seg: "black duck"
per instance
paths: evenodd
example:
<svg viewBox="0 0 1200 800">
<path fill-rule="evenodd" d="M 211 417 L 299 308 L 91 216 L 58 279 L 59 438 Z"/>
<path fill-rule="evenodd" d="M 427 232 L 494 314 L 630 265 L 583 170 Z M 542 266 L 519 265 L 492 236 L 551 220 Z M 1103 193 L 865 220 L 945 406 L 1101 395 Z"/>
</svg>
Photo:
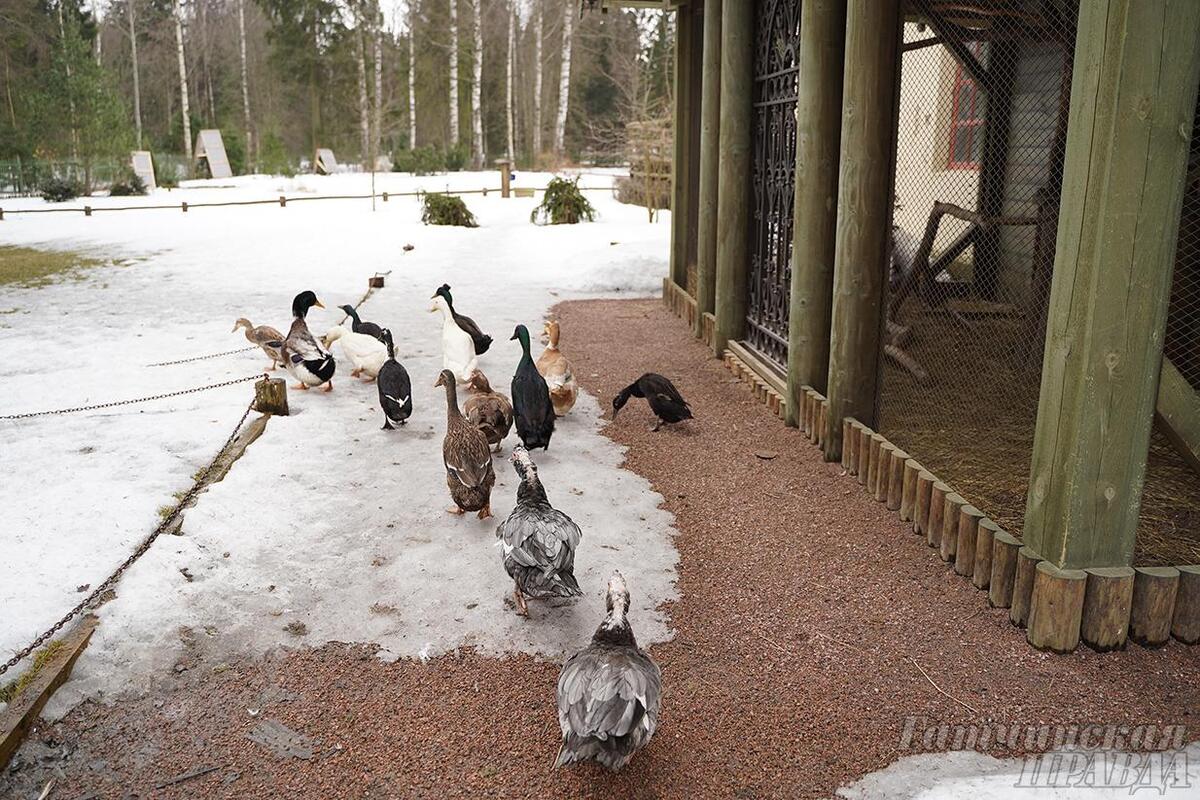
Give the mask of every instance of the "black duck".
<svg viewBox="0 0 1200 800">
<path fill-rule="evenodd" d="M 357 311 L 354 306 L 347 304 L 340 307 L 352 321 L 351 332 L 368 335 L 382 342 L 382 328 L 377 324 L 370 322 L 365 322 L 361 320 Z"/>
<path fill-rule="evenodd" d="M 380 405 L 385 415 L 383 430 L 390 430 L 396 426 L 405 424 L 413 409 L 410 378 L 406 370 L 395 358 L 393 339 L 390 330 L 382 329 L 382 340 L 386 346 L 388 358 L 380 369 L 377 378 L 377 385 Z"/>
<path fill-rule="evenodd" d="M 530 343 L 528 331 L 524 325 L 517 325 L 511 339 L 519 340 L 523 350 L 523 354 L 511 383 L 511 393 L 518 435 L 525 447 L 531 450 L 539 448 L 547 449 L 554 430 L 555 414 L 547 383 L 537 369 L 530 355 Z"/>
<path fill-rule="evenodd" d="M 645 373 L 633 383 L 621 390 L 612 401 L 614 419 L 631 397 L 645 398 L 657 420 L 652 430 L 657 431 L 662 423 L 676 423 L 693 418 L 690 407 L 670 380 L 656 373 Z"/>
</svg>

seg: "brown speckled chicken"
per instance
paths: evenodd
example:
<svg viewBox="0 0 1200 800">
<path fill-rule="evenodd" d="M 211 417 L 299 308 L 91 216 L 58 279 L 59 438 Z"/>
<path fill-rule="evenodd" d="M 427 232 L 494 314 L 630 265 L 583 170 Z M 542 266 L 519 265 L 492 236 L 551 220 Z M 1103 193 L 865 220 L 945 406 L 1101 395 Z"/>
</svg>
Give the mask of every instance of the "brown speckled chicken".
<svg viewBox="0 0 1200 800">
<path fill-rule="evenodd" d="M 467 420 L 483 431 L 489 444 L 495 446 L 495 451 L 499 452 L 501 443 L 510 431 L 513 423 L 513 409 L 508 397 L 492 389 L 486 376 L 480 370 L 474 370 L 467 385 L 469 395 L 463 404 L 463 413 Z"/>
<path fill-rule="evenodd" d="M 483 432 L 467 420 L 460 412 L 457 403 L 455 374 L 449 370 L 443 370 L 434 386 L 445 387 L 447 406 L 447 428 L 443 443 L 443 458 L 449 491 L 456 506 L 448 511 L 460 515 L 469 511 L 477 511 L 480 519 L 491 517 L 490 495 L 495 479 L 489 444 Z"/>
</svg>

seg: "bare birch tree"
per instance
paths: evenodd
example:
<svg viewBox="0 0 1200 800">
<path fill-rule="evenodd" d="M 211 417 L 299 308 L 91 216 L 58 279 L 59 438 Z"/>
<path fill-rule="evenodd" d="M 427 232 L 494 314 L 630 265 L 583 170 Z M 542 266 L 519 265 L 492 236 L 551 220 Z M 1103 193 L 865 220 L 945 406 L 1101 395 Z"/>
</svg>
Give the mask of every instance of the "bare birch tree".
<svg viewBox="0 0 1200 800">
<path fill-rule="evenodd" d="M 137 36 L 136 13 L 135 8 L 137 0 L 128 0 L 127 4 L 129 24 L 129 32 L 131 48 L 133 95 L 136 139 L 137 149 L 142 149 L 143 126 L 141 111 L 141 100 Z"/>
<path fill-rule="evenodd" d="M 381 147 L 382 131 L 383 90 L 382 83 L 383 43 L 383 33 L 382 14 L 378 1 L 373 4 L 373 11 L 374 88 L 373 126 L 371 144 L 371 169 L 376 170 Z"/>
<path fill-rule="evenodd" d="M 181 112 L 184 143 L 184 150 L 187 162 L 186 170 L 189 174 L 192 168 L 193 151 L 191 135 L 187 68 L 184 49 L 182 9 L 180 0 L 174 0 L 173 12 L 181 96 Z"/>
<path fill-rule="evenodd" d="M 574 3 L 570 0 L 564 3 L 564 11 L 558 104 L 554 134 L 554 151 L 560 155 L 564 152 L 565 138 L 565 132 L 569 101 L 569 91 L 575 10 Z"/>
<path fill-rule="evenodd" d="M 240 58 L 240 74 L 243 105 L 245 137 L 245 154 L 247 162 L 251 167 L 252 171 L 257 172 L 257 160 L 255 148 L 256 144 L 253 137 L 248 82 L 248 72 L 245 21 L 245 0 L 237 0 Z M 134 0 L 129 0 L 131 5 Z"/>
<path fill-rule="evenodd" d="M 360 163 L 365 169 L 368 163 L 370 146 L 370 125 L 369 106 L 365 60 L 363 21 L 363 4 L 360 2 L 355 4 L 355 28 L 354 33 L 359 103 L 360 129 Z"/>
<path fill-rule="evenodd" d="M 483 0 L 472 0 L 474 32 L 472 71 L 471 115 L 472 119 L 472 159 L 475 169 L 481 169 L 485 162 L 481 101 L 483 50 L 482 19 L 481 9 Z"/>
<path fill-rule="evenodd" d="M 543 24 L 544 20 L 543 7 L 544 0 L 534 0 L 534 12 L 533 19 L 535 44 L 534 49 L 534 76 L 532 134 L 532 146 L 535 161 L 542 151 L 542 105 L 543 83 Z"/>
<path fill-rule="evenodd" d="M 449 79 L 450 146 L 456 146 L 460 143 L 459 126 L 458 87 L 458 29 L 457 0 L 450 0 L 449 6 L 450 14 L 449 30 L 450 34 Z"/>
<path fill-rule="evenodd" d="M 506 64 L 506 158 L 511 161 L 515 158 L 514 135 L 514 90 L 513 83 L 514 75 L 516 6 L 514 0 L 509 0 L 508 9 L 508 18 Z"/>
<path fill-rule="evenodd" d="M 415 80 L 415 66 L 416 62 L 415 53 L 415 27 L 418 10 L 418 0 L 409 0 L 408 28 L 409 32 L 408 73 L 408 110 L 409 132 L 409 149 L 415 149 L 417 145 L 417 140 Z"/>
</svg>

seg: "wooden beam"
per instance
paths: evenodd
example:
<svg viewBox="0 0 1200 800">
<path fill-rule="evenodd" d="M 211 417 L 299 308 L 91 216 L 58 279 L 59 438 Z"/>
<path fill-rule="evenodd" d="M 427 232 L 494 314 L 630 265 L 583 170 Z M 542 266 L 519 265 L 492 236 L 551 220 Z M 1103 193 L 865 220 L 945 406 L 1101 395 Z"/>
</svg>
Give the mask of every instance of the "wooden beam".
<svg viewBox="0 0 1200 800">
<path fill-rule="evenodd" d="M 724 2 L 722 8 L 721 89 L 719 139 L 717 254 L 715 289 L 715 320 L 713 343 L 715 352 L 723 353 L 729 340 L 741 339 L 745 323 L 748 259 L 749 210 L 751 206 L 752 105 L 754 36 L 754 4 L 749 2 Z"/>
<path fill-rule="evenodd" d="M 912 5 L 925 20 L 929 26 L 975 83 L 986 91 L 991 91 L 990 76 L 973 52 L 965 44 L 970 34 L 947 22 L 940 13 L 933 9 L 929 0 L 911 0 Z"/>
<path fill-rule="evenodd" d="M 806 0 L 801 7 L 794 212 L 789 322 L 787 397 L 794 401 L 801 386 L 807 385 L 825 391 L 828 371 L 830 326 L 837 223 L 838 169 L 841 129 L 842 81 L 845 53 L 846 0 Z M 797 403 L 790 402 L 785 423 L 795 427 Z"/>
<path fill-rule="evenodd" d="M 847 9 L 837 222 L 829 372 L 827 382 L 828 420 L 836 421 L 848 416 L 873 424 L 891 210 L 896 124 L 898 53 L 901 32 L 899 0 L 848 0 Z M 826 460 L 838 460 L 841 448 L 841 425 L 833 424 L 825 432 L 823 449 Z"/>
<path fill-rule="evenodd" d="M 1061 569 L 1131 565 L 1151 426 L 1155 407 L 1165 321 L 1175 255 L 1188 149 L 1200 74 L 1200 4 L 1192 0 L 1096 0 L 1081 5 L 1075 54 L 1062 197 L 1024 534 L 1026 544 Z"/>
<path fill-rule="evenodd" d="M 1169 359 L 1163 356 L 1155 410 L 1163 431 L 1182 456 L 1200 473 L 1200 397 Z"/>
<path fill-rule="evenodd" d="M 1011 42 L 997 42 L 990 47 L 988 71 L 989 78 L 984 113 L 984 138 L 979 179 L 977 207 L 980 215 L 987 218 L 1000 216 L 1003 212 L 1004 197 L 1006 186 L 1012 110 L 1012 90 L 1016 74 L 1018 45 Z M 1000 268 L 999 245 L 1000 230 L 996 226 L 981 230 L 975 241 L 974 258 L 974 289 L 983 299 L 994 300 L 998 297 Z"/>
<path fill-rule="evenodd" d="M 37 718 L 42 709 L 58 687 L 68 680 L 75 662 L 87 645 L 98 622 L 98 617 L 87 615 L 62 638 L 58 650 L 45 662 L 32 680 L 8 705 L 0 717 L 0 772 L 6 767 Z"/>
<path fill-rule="evenodd" d="M 689 105 L 691 101 L 691 85 L 689 64 L 692 26 L 690 14 L 685 10 L 676 13 L 677 28 L 674 67 L 674 95 L 672 186 L 672 198 L 670 268 L 670 278 L 676 285 L 686 289 L 688 240 L 689 235 L 687 206 L 688 202 L 687 184 L 690 155 Z"/>
<path fill-rule="evenodd" d="M 700 94 L 701 120 L 699 145 L 700 153 L 697 241 L 697 313 L 694 333 L 697 337 L 704 338 L 704 313 L 713 313 L 715 306 L 715 287 L 717 248 L 718 177 L 719 155 L 721 48 L 722 31 L 721 26 L 722 0 L 705 0 L 703 11 L 703 64 Z"/>
</svg>

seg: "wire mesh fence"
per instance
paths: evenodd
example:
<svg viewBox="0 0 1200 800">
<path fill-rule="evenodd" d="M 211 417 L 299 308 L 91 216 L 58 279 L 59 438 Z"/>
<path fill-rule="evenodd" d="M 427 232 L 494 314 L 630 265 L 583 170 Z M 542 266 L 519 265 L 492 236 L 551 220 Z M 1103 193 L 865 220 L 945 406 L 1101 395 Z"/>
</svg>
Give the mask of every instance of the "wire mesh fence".
<svg viewBox="0 0 1200 800">
<path fill-rule="evenodd" d="M 1064 164 L 1078 3 L 1074 0 L 964 4 L 945 0 L 909 0 L 901 66 L 892 249 L 876 411 L 879 429 L 1008 530 L 1020 535 L 1024 516 L 1037 411 Z M 1160 432 L 1155 432 L 1136 563 L 1186 563 L 1200 560 L 1200 535 L 1194 509 L 1200 508 L 1200 480 Z M 1178 268 L 1168 336 L 1193 387 L 1200 384 L 1200 289 L 1196 269 L 1198 249 L 1194 188 L 1180 244 L 1180 259 L 1190 266 Z"/>
</svg>

